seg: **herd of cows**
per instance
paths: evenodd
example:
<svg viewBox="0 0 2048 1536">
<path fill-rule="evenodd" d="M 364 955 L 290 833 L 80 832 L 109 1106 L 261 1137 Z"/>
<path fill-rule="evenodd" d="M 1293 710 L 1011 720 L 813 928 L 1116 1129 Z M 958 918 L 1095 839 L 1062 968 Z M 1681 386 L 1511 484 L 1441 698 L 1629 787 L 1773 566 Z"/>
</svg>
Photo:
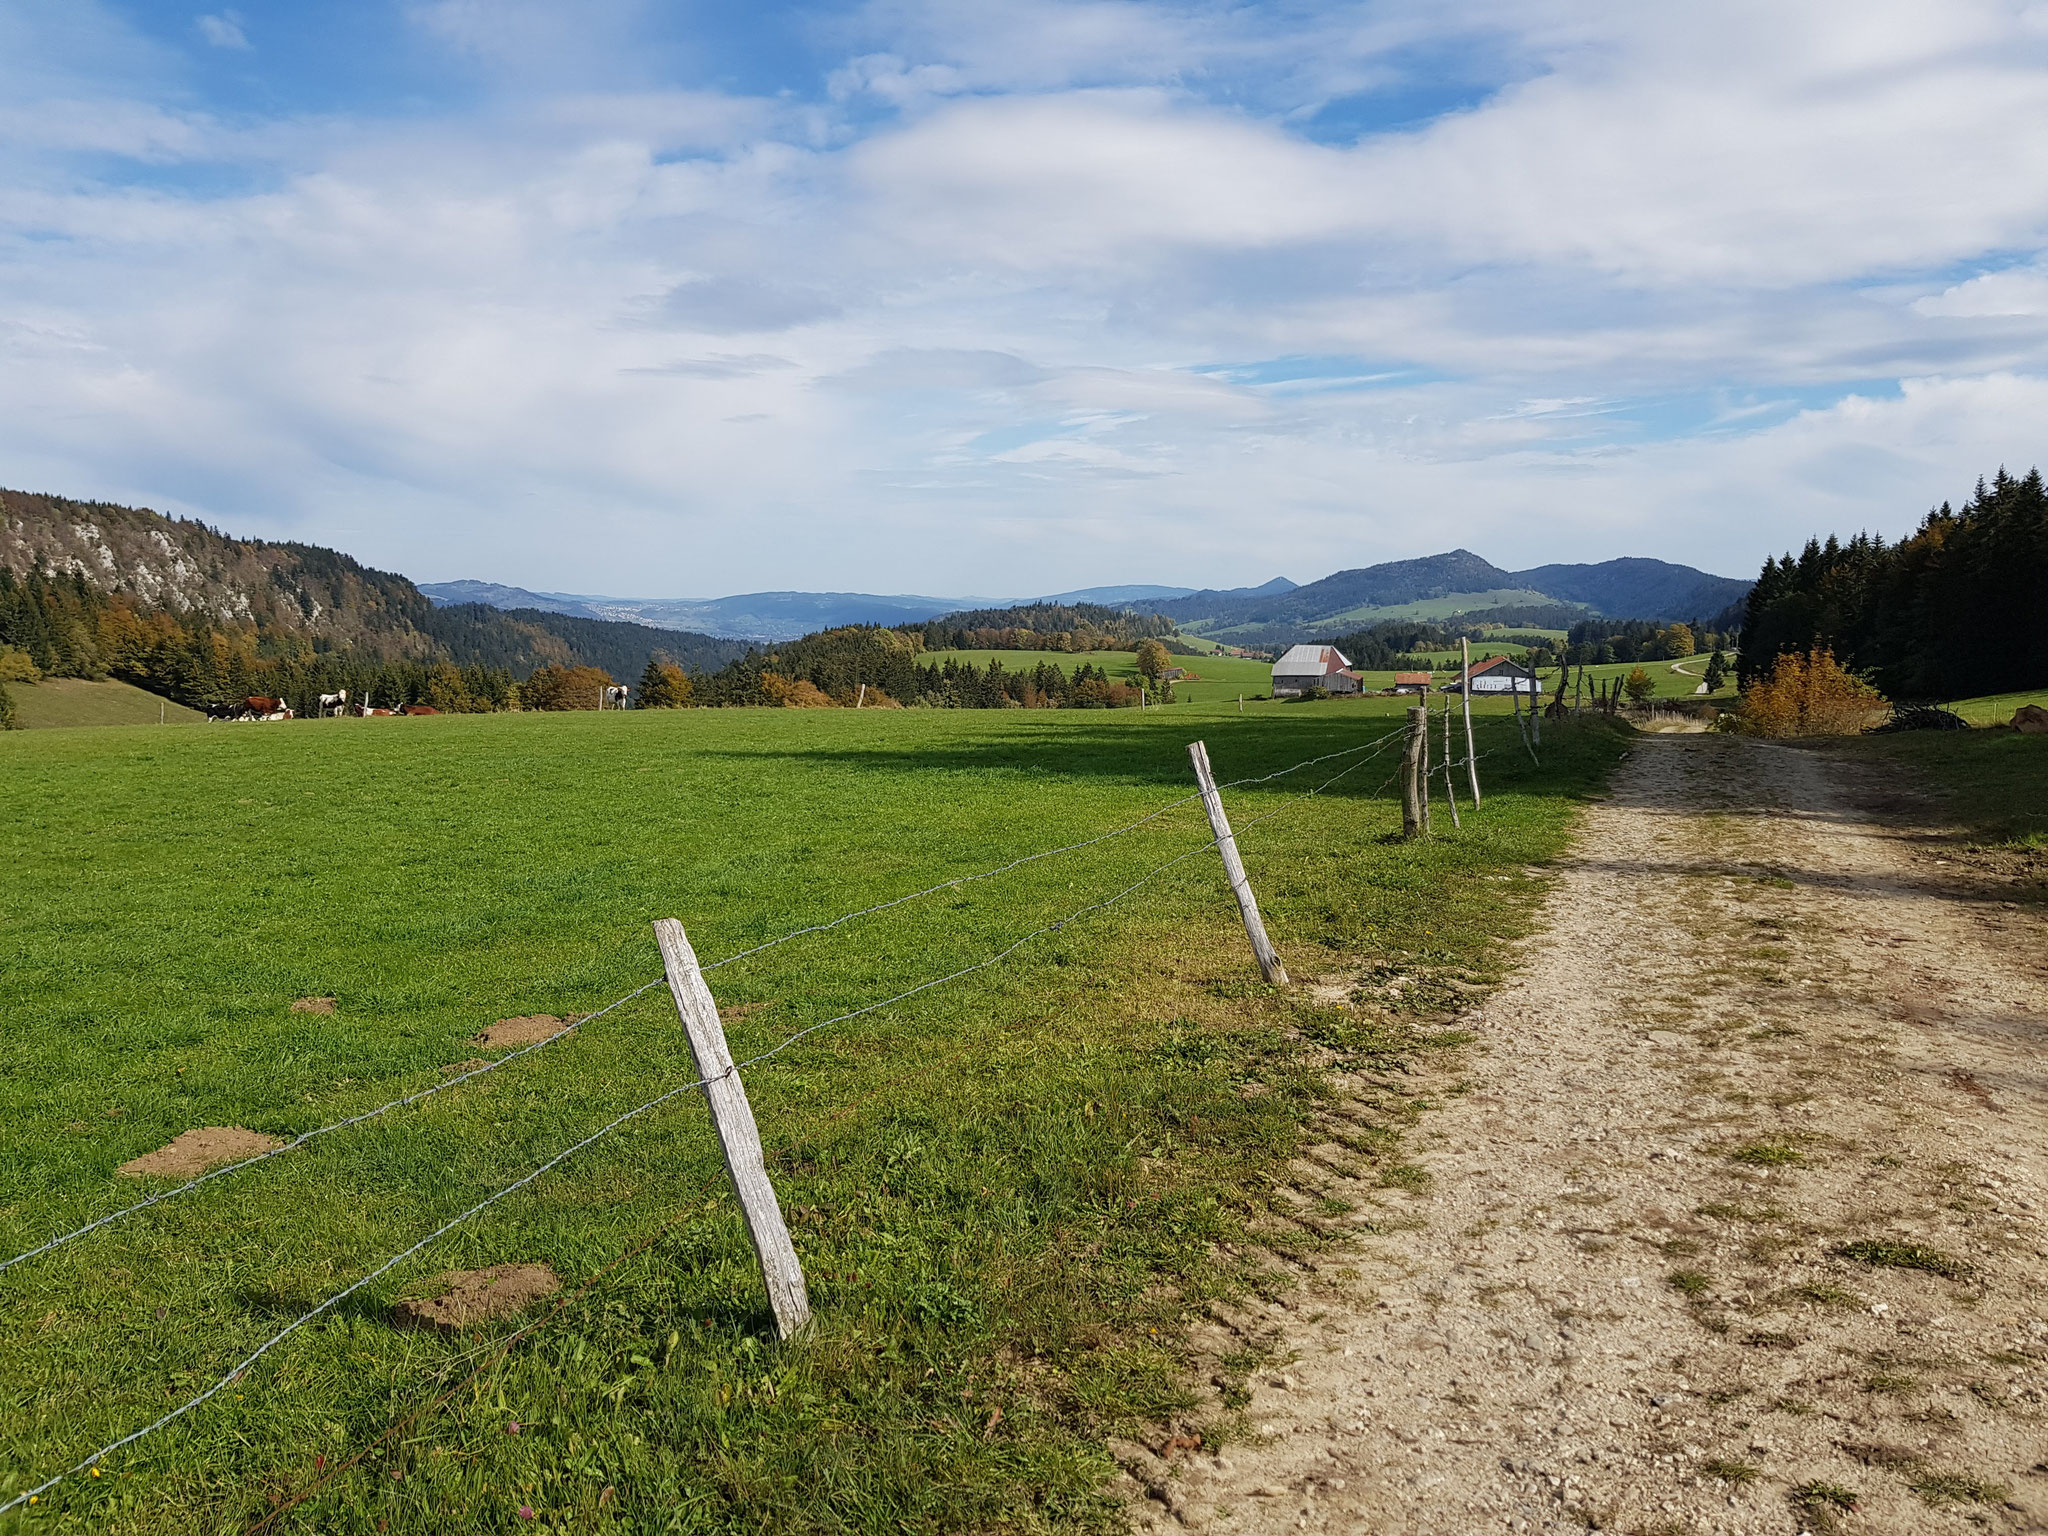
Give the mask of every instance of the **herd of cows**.
<svg viewBox="0 0 2048 1536">
<path fill-rule="evenodd" d="M 214 722 L 242 722 L 290 720 L 296 718 L 295 712 L 285 698 L 256 695 L 206 707 L 207 719 Z M 402 705 L 394 709 L 374 707 L 368 698 L 351 703 L 347 689 L 317 695 L 317 715 L 321 718 L 332 716 L 379 717 L 436 715 L 442 712 L 425 704 Z"/>
</svg>

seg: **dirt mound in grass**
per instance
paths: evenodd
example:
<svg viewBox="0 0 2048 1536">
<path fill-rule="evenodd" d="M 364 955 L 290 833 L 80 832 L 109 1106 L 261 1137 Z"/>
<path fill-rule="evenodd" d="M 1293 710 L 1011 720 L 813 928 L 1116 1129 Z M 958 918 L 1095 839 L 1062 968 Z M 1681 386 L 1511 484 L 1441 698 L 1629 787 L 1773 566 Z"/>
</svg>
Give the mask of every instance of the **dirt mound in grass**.
<svg viewBox="0 0 2048 1536">
<path fill-rule="evenodd" d="M 337 999 L 332 996 L 318 996 L 295 999 L 290 1006 L 290 1011 L 297 1013 L 330 1015 L 336 1012 Z"/>
<path fill-rule="evenodd" d="M 182 1133 L 166 1146 L 121 1165 L 117 1171 L 125 1176 L 191 1177 L 220 1164 L 241 1160 L 283 1145 L 279 1139 L 237 1127 L 202 1127 Z"/>
<path fill-rule="evenodd" d="M 471 1271 L 445 1273 L 437 1278 L 443 1293 L 431 1298 L 399 1301 L 393 1308 L 392 1319 L 395 1327 L 452 1332 L 519 1313 L 533 1302 L 559 1291 L 560 1281 L 549 1266 L 540 1264 L 504 1264 Z"/>
<path fill-rule="evenodd" d="M 502 1019 L 473 1037 L 473 1043 L 488 1048 L 503 1048 L 533 1044 L 551 1038 L 581 1021 L 583 1015 L 557 1016 L 542 1014 Z"/>
</svg>

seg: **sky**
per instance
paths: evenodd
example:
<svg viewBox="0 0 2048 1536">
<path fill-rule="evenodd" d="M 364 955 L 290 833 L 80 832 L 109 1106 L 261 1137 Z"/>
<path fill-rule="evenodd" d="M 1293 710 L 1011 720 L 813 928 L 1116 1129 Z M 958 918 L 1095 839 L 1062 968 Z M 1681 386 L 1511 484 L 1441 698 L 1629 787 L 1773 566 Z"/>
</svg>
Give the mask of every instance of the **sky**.
<svg viewBox="0 0 2048 1536">
<path fill-rule="evenodd" d="M 1814 533 L 1899 532 L 1988 473 L 2048 456 L 2048 5 L 1963 0 L 1434 0 L 1420 4 L 866 0 L 794 5 L 641 0 L 242 0 L 234 9 L 102 0 L 0 0 L 0 484 L 194 515 L 238 535 L 322 542 L 406 575 L 644 597 L 810 588 L 1008 596 L 1127 581 L 1230 587 L 1467 547 L 1508 568 L 1646 554 L 1739 576 Z"/>
</svg>

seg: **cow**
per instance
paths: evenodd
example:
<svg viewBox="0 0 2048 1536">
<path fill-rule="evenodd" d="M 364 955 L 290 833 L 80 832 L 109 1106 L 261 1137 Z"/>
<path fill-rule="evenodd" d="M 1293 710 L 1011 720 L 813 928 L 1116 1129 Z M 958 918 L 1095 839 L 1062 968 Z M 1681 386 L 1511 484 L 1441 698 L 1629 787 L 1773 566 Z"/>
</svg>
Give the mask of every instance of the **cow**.
<svg viewBox="0 0 2048 1536">
<path fill-rule="evenodd" d="M 324 719 L 331 711 L 337 715 L 345 712 L 348 700 L 348 690 L 344 688 L 334 693 L 322 693 L 318 695 L 318 715 Z"/>
<path fill-rule="evenodd" d="M 406 716 L 425 716 L 438 715 L 440 711 L 430 706 L 423 704 L 410 704 L 401 707 L 399 713 Z"/>
</svg>

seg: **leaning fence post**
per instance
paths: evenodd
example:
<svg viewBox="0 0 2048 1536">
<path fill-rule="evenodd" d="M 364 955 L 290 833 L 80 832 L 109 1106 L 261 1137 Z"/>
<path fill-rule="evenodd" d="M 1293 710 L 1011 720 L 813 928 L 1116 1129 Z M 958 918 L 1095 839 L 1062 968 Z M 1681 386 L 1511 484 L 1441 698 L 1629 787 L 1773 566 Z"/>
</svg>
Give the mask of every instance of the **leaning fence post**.
<svg viewBox="0 0 2048 1536">
<path fill-rule="evenodd" d="M 1481 805 L 1479 777 L 1477 772 L 1471 709 L 1471 673 L 1469 638 L 1461 637 L 1460 644 L 1463 670 L 1460 683 L 1469 785 L 1475 812 Z"/>
<path fill-rule="evenodd" d="M 1202 801 L 1251 945 L 1266 983 L 1275 985 L 1288 985 L 1289 977 L 1266 932 L 1246 874 L 1211 769 L 1204 742 L 1191 742 L 1188 751 L 1197 777 Z"/>
<path fill-rule="evenodd" d="M 804 1276 L 769 1179 L 757 1126 L 729 1051 L 716 1006 L 681 923 L 673 919 L 659 919 L 653 924 L 670 988 L 686 1030 L 693 1059 L 751 1239 L 756 1250 L 780 1337 L 787 1340 L 803 1330 L 812 1318 Z"/>
</svg>

